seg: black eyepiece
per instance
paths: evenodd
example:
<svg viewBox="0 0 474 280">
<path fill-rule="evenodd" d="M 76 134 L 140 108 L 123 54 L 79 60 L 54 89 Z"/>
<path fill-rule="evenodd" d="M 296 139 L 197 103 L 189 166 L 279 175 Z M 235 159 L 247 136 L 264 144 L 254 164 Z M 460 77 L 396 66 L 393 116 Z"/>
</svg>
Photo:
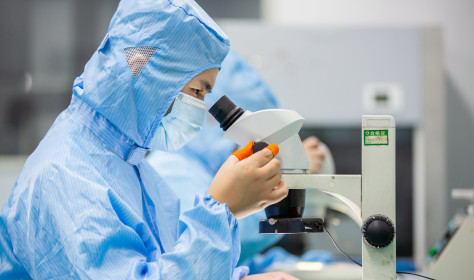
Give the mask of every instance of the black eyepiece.
<svg viewBox="0 0 474 280">
<path fill-rule="evenodd" d="M 236 105 L 225 95 L 224 95 L 209 109 L 209 113 L 220 123 L 220 127 L 225 131 L 242 115 L 244 114 L 244 110 Z"/>
</svg>

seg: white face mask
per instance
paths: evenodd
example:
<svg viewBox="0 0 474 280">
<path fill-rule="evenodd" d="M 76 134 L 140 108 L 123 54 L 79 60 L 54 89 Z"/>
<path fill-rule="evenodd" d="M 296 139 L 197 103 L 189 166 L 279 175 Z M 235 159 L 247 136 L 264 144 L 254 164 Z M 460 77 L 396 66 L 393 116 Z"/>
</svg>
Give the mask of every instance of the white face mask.
<svg viewBox="0 0 474 280">
<path fill-rule="evenodd" d="M 164 117 L 163 117 L 152 141 L 151 150 L 175 151 L 182 147 L 201 131 L 206 110 L 206 103 L 203 101 L 196 98 L 180 92 L 176 98 L 170 113 Z"/>
</svg>

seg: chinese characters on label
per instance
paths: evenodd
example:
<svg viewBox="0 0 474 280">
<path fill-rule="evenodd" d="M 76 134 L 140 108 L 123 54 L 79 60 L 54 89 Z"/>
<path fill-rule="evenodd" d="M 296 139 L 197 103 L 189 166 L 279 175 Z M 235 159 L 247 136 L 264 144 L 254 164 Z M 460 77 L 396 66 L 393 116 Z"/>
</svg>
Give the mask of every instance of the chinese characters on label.
<svg viewBox="0 0 474 280">
<path fill-rule="evenodd" d="M 388 145 L 388 130 L 365 130 L 364 133 L 364 145 Z"/>
</svg>

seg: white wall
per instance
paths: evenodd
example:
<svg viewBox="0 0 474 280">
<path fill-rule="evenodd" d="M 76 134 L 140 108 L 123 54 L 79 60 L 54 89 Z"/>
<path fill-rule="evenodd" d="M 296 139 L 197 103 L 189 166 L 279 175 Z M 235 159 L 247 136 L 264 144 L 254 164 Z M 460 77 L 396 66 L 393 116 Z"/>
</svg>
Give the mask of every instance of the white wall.
<svg viewBox="0 0 474 280">
<path fill-rule="evenodd" d="M 295 0 L 291 1 L 281 0 L 263 0 L 263 8 L 264 18 L 270 21 L 295 24 L 333 24 L 356 25 L 370 25 L 374 26 L 387 25 L 401 25 L 410 26 L 429 25 L 440 26 L 444 29 L 445 57 L 446 69 L 463 95 L 463 99 L 468 103 L 470 108 L 474 111 L 474 81 L 472 77 L 474 73 L 474 1 L 470 0 L 356 0 Z"/>
</svg>

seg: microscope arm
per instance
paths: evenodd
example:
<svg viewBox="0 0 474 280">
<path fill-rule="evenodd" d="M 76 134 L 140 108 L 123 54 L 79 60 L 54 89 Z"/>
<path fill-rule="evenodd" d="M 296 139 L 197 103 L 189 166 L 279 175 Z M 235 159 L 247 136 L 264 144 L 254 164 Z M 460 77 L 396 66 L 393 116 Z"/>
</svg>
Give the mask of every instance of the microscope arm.
<svg viewBox="0 0 474 280">
<path fill-rule="evenodd" d="M 282 174 L 282 181 L 286 182 L 290 189 L 315 189 L 327 193 L 336 197 L 346 204 L 351 209 L 354 214 L 349 216 L 360 226 L 362 226 L 361 211 L 361 175 L 317 175 L 295 174 Z"/>
</svg>

